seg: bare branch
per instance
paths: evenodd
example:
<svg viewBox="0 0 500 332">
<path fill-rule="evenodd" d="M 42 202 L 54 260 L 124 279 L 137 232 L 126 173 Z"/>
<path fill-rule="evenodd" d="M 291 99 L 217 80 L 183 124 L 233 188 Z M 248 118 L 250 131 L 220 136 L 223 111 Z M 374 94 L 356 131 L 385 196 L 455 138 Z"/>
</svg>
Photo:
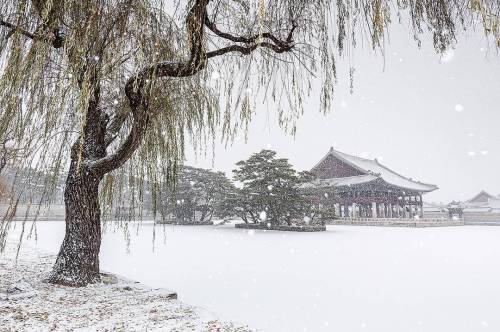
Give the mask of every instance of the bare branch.
<svg viewBox="0 0 500 332">
<path fill-rule="evenodd" d="M 44 42 L 49 44 L 53 47 L 57 49 L 63 47 L 65 38 L 63 34 L 60 29 L 56 29 L 50 34 L 45 34 L 33 33 L 11 23 L 0 19 L 0 25 L 10 29 L 12 33 L 18 32 L 24 36 L 35 41 L 39 41 Z"/>
</svg>

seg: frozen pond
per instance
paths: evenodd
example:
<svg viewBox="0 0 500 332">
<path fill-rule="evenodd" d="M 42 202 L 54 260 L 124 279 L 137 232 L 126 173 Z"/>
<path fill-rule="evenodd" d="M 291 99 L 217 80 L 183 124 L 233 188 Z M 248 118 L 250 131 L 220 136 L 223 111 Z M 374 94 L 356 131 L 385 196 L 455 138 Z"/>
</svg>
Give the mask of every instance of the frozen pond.
<svg viewBox="0 0 500 332">
<path fill-rule="evenodd" d="M 101 255 L 101 268 L 152 285 L 177 291 L 181 300 L 216 312 L 220 317 L 242 322 L 265 331 L 440 331 L 500 331 L 500 227 L 486 227 L 474 226 L 418 229 L 332 226 L 324 233 L 290 233 L 240 230 L 225 226 L 177 226 L 155 227 L 155 239 L 153 247 L 153 225 L 145 224 L 138 228 L 131 226 L 129 253 L 123 231 L 109 229 L 105 232 Z M 56 252 L 62 239 L 64 226 L 62 222 L 38 222 L 38 246 L 49 251 Z"/>
</svg>

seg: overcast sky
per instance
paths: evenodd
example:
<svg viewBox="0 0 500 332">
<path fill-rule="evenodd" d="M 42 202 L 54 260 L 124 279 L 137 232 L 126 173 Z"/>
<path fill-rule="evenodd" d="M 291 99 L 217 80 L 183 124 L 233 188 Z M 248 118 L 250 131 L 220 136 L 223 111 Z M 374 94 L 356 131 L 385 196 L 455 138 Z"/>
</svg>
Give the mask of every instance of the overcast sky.
<svg viewBox="0 0 500 332">
<path fill-rule="evenodd" d="M 358 49 L 351 60 L 356 70 L 353 95 L 349 92 L 348 59 L 339 62 L 339 81 L 331 113 L 324 115 L 318 112 L 317 96 L 308 99 L 308 111 L 298 122 L 298 131 L 295 137 L 286 134 L 278 127 L 274 110 L 264 107 L 258 108 L 250 129 L 248 142 L 240 139 L 226 149 L 221 143 L 216 146 L 215 159 L 196 156 L 188 150 L 186 163 L 194 166 L 222 170 L 230 176 L 236 162 L 263 148 L 275 149 L 281 157 L 287 157 L 297 170 L 309 170 L 327 153 L 330 145 L 343 152 L 370 158 L 378 157 L 385 165 L 406 176 L 420 181 L 438 185 L 440 189 L 425 196 L 426 201 L 436 201 L 467 200 L 482 189 L 496 195 L 500 193 L 500 56 L 487 48 L 487 43 L 481 33 L 469 32 L 460 36 L 456 48 L 442 57 L 435 53 L 429 38 L 424 39 L 423 47 L 419 50 L 405 27 L 395 25 L 391 32 L 391 43 L 386 47 L 385 58 L 366 49 Z"/>
</svg>

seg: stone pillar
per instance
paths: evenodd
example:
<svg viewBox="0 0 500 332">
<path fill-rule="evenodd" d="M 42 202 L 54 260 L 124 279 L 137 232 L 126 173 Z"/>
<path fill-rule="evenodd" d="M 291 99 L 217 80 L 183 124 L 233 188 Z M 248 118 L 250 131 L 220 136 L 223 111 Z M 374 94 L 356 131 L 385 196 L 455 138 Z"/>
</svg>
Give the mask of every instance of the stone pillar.
<svg viewBox="0 0 500 332">
<path fill-rule="evenodd" d="M 377 214 L 377 203 L 373 202 L 372 203 L 372 218 L 376 218 L 378 217 Z"/>
<path fill-rule="evenodd" d="M 356 208 L 357 207 L 356 203 L 352 203 L 352 216 L 350 217 L 355 218 L 357 217 Z"/>
</svg>

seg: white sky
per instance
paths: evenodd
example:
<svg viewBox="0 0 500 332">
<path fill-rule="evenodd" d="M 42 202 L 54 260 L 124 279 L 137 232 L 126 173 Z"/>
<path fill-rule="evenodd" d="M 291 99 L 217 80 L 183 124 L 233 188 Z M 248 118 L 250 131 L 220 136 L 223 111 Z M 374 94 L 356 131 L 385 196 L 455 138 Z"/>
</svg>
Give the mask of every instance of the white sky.
<svg viewBox="0 0 500 332">
<path fill-rule="evenodd" d="M 425 196 L 425 200 L 449 202 L 454 199 L 465 200 L 484 189 L 494 194 L 500 194 L 500 55 L 489 49 L 481 33 L 472 32 L 459 36 L 458 44 L 442 58 L 436 54 L 428 38 L 419 50 L 405 27 L 394 25 L 391 34 L 391 43 L 386 47 L 385 58 L 375 54 L 369 49 L 358 49 L 351 60 L 356 70 L 354 94 L 349 93 L 349 64 L 346 58 L 338 63 L 339 77 L 335 98 L 331 112 L 325 116 L 318 111 L 317 96 L 307 100 L 310 106 L 306 113 L 298 122 L 298 131 L 296 137 L 284 134 L 278 126 L 275 112 L 264 106 L 258 109 L 250 129 L 248 141 L 238 140 L 226 150 L 222 144 L 216 144 L 215 159 L 196 156 L 188 150 L 186 163 L 194 166 L 222 170 L 230 176 L 236 162 L 263 148 L 271 148 L 277 151 L 279 156 L 288 158 L 297 170 L 311 169 L 327 152 L 330 146 L 335 146 L 339 151 L 371 158 L 382 157 L 384 164 L 408 177 L 424 182 L 436 184 L 441 188 L 435 192 Z"/>
</svg>

